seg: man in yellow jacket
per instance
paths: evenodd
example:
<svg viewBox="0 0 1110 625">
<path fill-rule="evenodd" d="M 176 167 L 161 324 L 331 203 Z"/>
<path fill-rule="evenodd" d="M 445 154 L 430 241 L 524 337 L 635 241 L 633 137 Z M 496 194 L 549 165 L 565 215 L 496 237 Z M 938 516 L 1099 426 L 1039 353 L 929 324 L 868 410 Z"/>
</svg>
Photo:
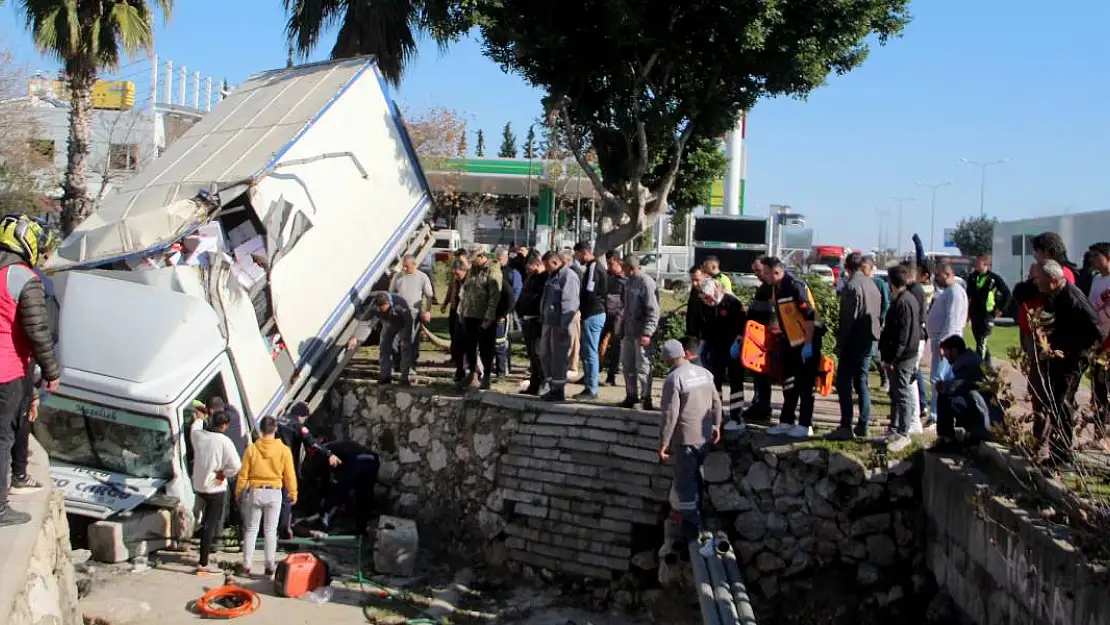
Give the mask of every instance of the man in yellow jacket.
<svg viewBox="0 0 1110 625">
<path fill-rule="evenodd" d="M 268 416 L 261 419 L 259 425 L 260 437 L 245 453 L 236 486 L 236 497 L 240 504 L 244 529 L 243 545 L 244 563 L 244 574 L 251 575 L 253 558 L 260 522 L 264 523 L 263 527 L 264 543 L 264 570 L 266 576 L 272 576 L 276 569 L 277 529 L 282 502 L 282 488 L 284 487 L 292 504 L 297 502 L 297 483 L 291 451 L 286 445 L 276 438 L 277 420 Z"/>
</svg>

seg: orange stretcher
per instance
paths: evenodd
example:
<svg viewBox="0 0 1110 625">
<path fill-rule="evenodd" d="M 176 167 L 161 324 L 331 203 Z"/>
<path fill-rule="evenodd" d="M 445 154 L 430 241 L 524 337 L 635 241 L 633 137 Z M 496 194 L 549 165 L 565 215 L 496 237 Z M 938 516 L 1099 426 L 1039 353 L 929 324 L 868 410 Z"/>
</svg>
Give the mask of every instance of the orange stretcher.
<svg viewBox="0 0 1110 625">
<path fill-rule="evenodd" d="M 745 327 L 741 352 L 741 362 L 744 367 L 756 373 L 765 374 L 769 372 L 770 366 L 770 355 L 772 351 L 772 344 L 765 325 L 749 319 Z"/>
<path fill-rule="evenodd" d="M 776 356 L 775 342 L 784 341 L 781 336 L 768 331 L 765 325 L 749 320 L 746 325 L 741 351 L 741 363 L 747 369 L 759 374 L 769 375 L 773 381 L 778 382 L 782 377 L 781 364 Z M 816 391 L 823 396 L 828 396 L 832 391 L 835 380 L 835 361 L 827 355 L 820 355 L 816 382 Z"/>
</svg>

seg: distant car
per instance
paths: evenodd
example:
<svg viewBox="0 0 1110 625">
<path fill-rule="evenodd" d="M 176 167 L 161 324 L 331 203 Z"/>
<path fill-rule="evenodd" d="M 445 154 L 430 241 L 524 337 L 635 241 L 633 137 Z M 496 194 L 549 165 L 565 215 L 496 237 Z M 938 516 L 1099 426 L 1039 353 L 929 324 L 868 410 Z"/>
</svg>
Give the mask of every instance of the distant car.
<svg viewBox="0 0 1110 625">
<path fill-rule="evenodd" d="M 752 288 L 758 288 L 761 284 L 761 280 L 753 274 L 735 274 L 731 276 L 734 285 Z"/>
<path fill-rule="evenodd" d="M 834 284 L 834 274 L 832 268 L 822 264 L 811 264 L 805 272 L 810 273 L 818 274 L 823 282 L 830 284 Z"/>
</svg>

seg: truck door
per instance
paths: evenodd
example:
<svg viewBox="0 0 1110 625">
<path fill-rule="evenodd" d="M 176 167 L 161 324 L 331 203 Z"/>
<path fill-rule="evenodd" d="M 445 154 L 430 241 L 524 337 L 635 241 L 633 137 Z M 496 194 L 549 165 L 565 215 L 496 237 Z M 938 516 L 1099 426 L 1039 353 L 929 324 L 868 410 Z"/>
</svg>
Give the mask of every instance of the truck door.
<svg viewBox="0 0 1110 625">
<path fill-rule="evenodd" d="M 189 391 L 180 409 L 182 429 L 185 434 L 186 465 L 191 475 L 192 467 L 192 447 L 189 433 L 193 418 L 193 402 L 199 402 L 207 406 L 212 397 L 220 397 L 230 409 L 232 420 L 227 433 L 235 445 L 241 457 L 251 440 L 250 436 L 252 429 L 244 413 L 242 400 L 228 356 L 225 352 L 217 360 L 214 366 L 207 369 L 193 389 Z"/>
</svg>

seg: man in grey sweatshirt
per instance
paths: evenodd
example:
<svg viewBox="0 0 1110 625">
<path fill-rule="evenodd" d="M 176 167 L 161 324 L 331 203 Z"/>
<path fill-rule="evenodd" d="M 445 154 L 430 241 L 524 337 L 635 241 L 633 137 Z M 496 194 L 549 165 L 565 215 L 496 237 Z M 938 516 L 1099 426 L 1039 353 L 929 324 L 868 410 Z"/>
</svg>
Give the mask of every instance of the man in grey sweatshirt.
<svg viewBox="0 0 1110 625">
<path fill-rule="evenodd" d="M 580 280 L 577 273 L 556 252 L 547 252 L 543 259 L 550 276 L 545 285 L 541 303 L 542 328 L 540 342 L 540 356 L 549 390 L 542 398 L 547 401 L 564 401 L 570 357 L 571 332 L 580 303 Z"/>
<path fill-rule="evenodd" d="M 652 410 L 652 378 L 651 369 L 653 354 L 652 338 L 659 323 L 660 311 L 655 280 L 641 270 L 638 258 L 630 255 L 624 261 L 625 272 L 628 277 L 625 288 L 621 356 L 626 388 L 626 398 L 620 405 L 625 408 L 632 408 L 641 403 L 644 410 Z"/>
<path fill-rule="evenodd" d="M 926 324 L 930 347 L 930 383 L 935 387 L 937 381 L 946 379 L 949 374 L 950 366 L 941 353 L 940 348 L 941 343 L 950 336 L 963 336 L 964 329 L 968 322 L 969 304 L 966 290 L 957 282 L 952 266 L 942 262 L 936 269 L 934 279 L 938 290 L 935 295 L 927 315 Z M 934 391 L 931 395 L 931 414 L 936 416 L 937 404 L 937 397 Z"/>
<path fill-rule="evenodd" d="M 671 369 L 663 384 L 662 403 L 663 422 L 661 427 L 659 457 L 664 462 L 675 455 L 674 491 L 676 495 L 685 538 L 694 539 L 702 528 L 700 509 L 701 477 L 700 470 L 712 444 L 719 442 L 723 410 L 720 394 L 716 389 L 711 372 L 687 361 L 685 348 L 679 341 L 672 339 L 665 342 L 662 348 L 662 356 Z"/>
<path fill-rule="evenodd" d="M 880 319 L 881 295 L 874 281 L 862 270 L 863 260 L 861 253 L 855 252 L 848 255 L 844 262 L 843 273 L 850 277 L 840 291 L 840 310 L 837 343 L 839 360 L 836 375 L 837 396 L 839 400 L 841 420 L 838 429 L 827 435 L 830 440 L 847 440 L 856 435 L 866 436 L 870 417 L 871 401 L 868 383 L 868 375 L 875 344 L 880 334 Z M 859 422 L 853 432 L 853 389 L 858 397 L 859 405 Z"/>
<path fill-rule="evenodd" d="M 411 355 L 413 366 L 418 359 L 422 325 L 429 323 L 431 316 L 430 310 L 436 299 L 432 283 L 428 275 L 419 269 L 413 255 L 405 255 L 402 260 L 402 271 L 398 272 L 393 278 L 390 285 L 389 292 L 402 298 L 408 305 L 413 317 L 412 340 L 410 344 Z"/>
</svg>

